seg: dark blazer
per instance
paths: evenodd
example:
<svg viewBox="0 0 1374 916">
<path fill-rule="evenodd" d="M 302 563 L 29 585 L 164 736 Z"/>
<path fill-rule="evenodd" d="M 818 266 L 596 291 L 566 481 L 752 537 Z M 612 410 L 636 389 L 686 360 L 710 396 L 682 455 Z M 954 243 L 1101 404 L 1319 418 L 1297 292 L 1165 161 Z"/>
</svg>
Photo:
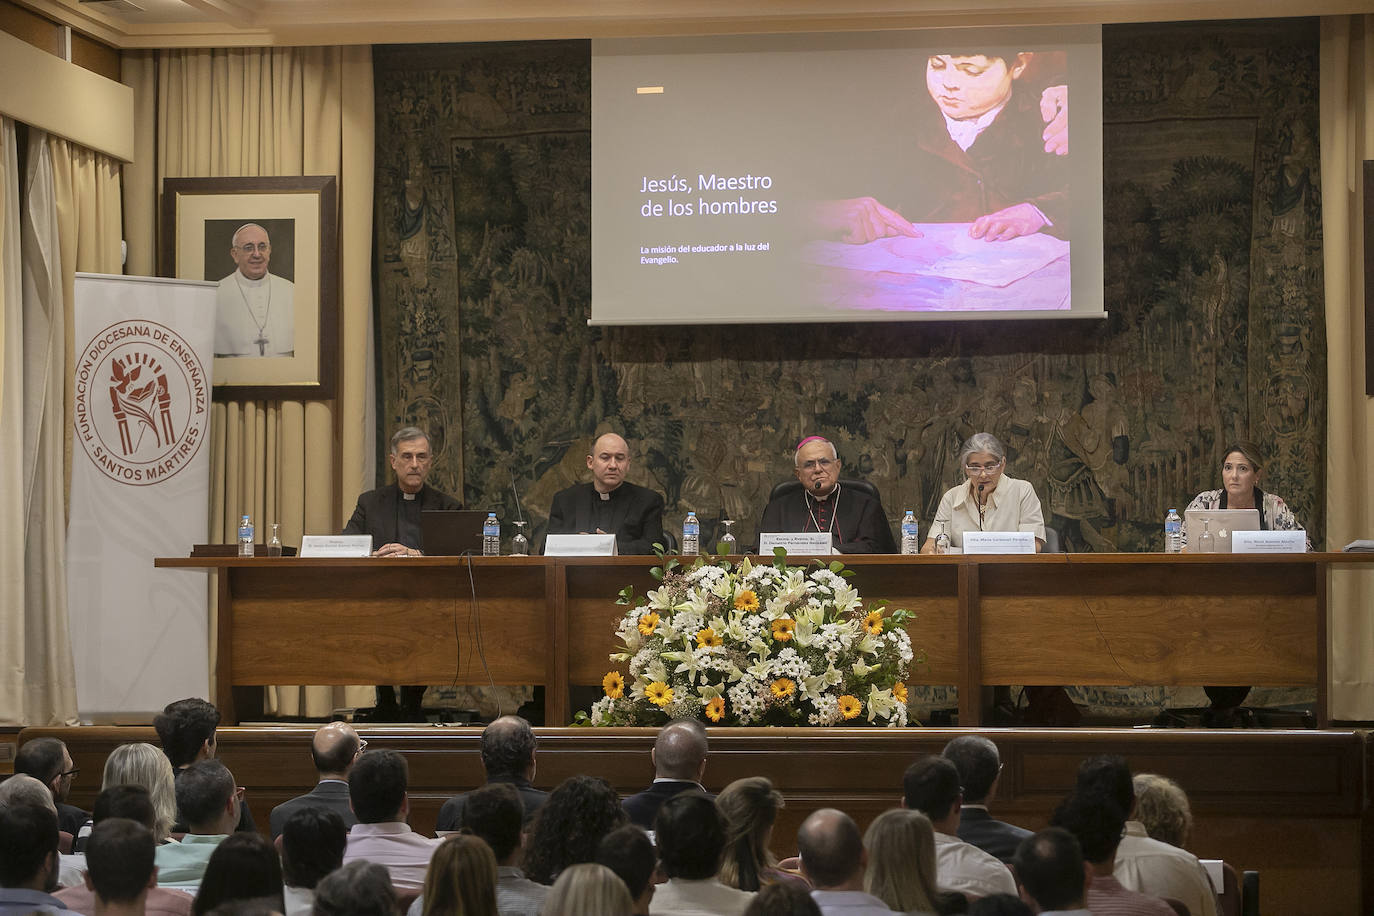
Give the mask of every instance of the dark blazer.
<svg viewBox="0 0 1374 916">
<path fill-rule="evenodd" d="M 1032 835 L 1031 831 L 994 819 L 986 809 L 961 807 L 960 821 L 957 833 L 960 839 L 989 853 L 1005 863 L 1013 861 L 1018 846 L 1022 840 Z"/>
<path fill-rule="evenodd" d="M 290 816 L 297 811 L 307 808 L 322 808 L 334 811 L 342 817 L 347 829 L 359 822 L 350 805 L 349 787 L 346 782 L 332 779 L 320 782 L 311 792 L 285 801 L 272 809 L 269 816 L 271 835 L 274 840 L 281 835 L 284 825 Z"/>
<path fill-rule="evenodd" d="M 77 807 L 58 801 L 59 830 L 70 834 L 75 838 L 83 826 L 92 818 L 89 813 Z"/>
<path fill-rule="evenodd" d="M 654 821 L 659 810 L 667 800 L 682 792 L 694 790 L 702 792 L 702 787 L 694 781 L 665 780 L 653 783 L 645 790 L 623 799 L 622 804 L 632 823 L 646 830 L 654 830 Z"/>
<path fill-rule="evenodd" d="M 880 502 L 862 491 L 842 486 L 833 527 L 832 545 L 839 553 L 895 553 L 896 549 L 891 530 Z M 805 492 L 798 488 L 771 500 L 766 506 L 757 532 L 802 532 L 814 529 Z"/>
<path fill-rule="evenodd" d="M 401 495 L 400 487 L 394 483 L 360 494 L 355 510 L 342 533 L 348 535 L 370 534 L 373 539 L 373 549 L 398 541 L 397 513 Z M 461 503 L 452 497 L 426 484 L 418 494 L 421 509 L 462 509 Z M 423 544 L 406 544 L 410 548 L 423 549 Z"/>
<path fill-rule="evenodd" d="M 618 553 L 622 555 L 653 555 L 653 543 L 661 540 L 663 533 L 662 515 L 665 501 L 657 492 L 625 481 L 612 493 L 611 529 L 616 535 Z M 596 531 L 592 515 L 592 501 L 597 498 L 592 483 L 583 483 L 559 491 L 552 501 L 547 530 L 548 534 L 570 534 Z"/>
<path fill-rule="evenodd" d="M 514 776 L 496 776 L 488 779 L 487 784 L 509 784 L 517 790 L 524 809 L 524 820 L 526 825 L 546 802 L 549 793 L 533 787 L 526 778 Z M 445 831 L 452 831 L 460 829 L 467 793 L 462 793 L 446 800 L 439 813 L 436 824 L 436 830 Z"/>
</svg>

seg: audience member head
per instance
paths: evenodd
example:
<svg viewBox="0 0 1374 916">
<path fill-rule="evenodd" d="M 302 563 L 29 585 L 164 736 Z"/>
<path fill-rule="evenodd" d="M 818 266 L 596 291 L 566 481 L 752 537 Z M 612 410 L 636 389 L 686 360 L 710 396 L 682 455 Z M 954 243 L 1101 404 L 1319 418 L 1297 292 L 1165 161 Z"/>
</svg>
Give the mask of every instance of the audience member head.
<svg viewBox="0 0 1374 916">
<path fill-rule="evenodd" d="M 156 817 L 151 829 L 159 843 L 167 838 L 177 820 L 177 806 L 174 773 L 168 757 L 155 746 L 145 743 L 132 743 L 118 746 L 107 757 L 103 774 L 102 789 L 124 785 L 141 786 L 148 791 Z"/>
<path fill-rule="evenodd" d="M 0 887 L 50 892 L 56 889 L 59 870 L 58 861 L 58 819 L 52 800 L 48 795 L 48 806 L 14 801 L 0 803 Z M 43 784 L 33 780 L 46 796 L 48 791 Z M 21 777 L 12 777 L 7 783 Z"/>
<path fill-rule="evenodd" d="M 763 886 L 751 902 L 745 912 L 745 916 L 822 916 L 820 908 L 808 892 L 800 887 L 786 883 L 777 883 Z"/>
<path fill-rule="evenodd" d="M 497 861 L 490 847 L 480 837 L 458 834 L 446 838 L 435 851 L 427 869 L 423 892 L 425 916 L 448 916 L 453 913 L 462 916 L 497 916 L 496 897 Z"/>
<path fill-rule="evenodd" d="M 1050 826 L 1063 828 L 1077 839 L 1083 858 L 1097 869 L 1099 874 L 1110 874 L 1125 823 L 1125 816 L 1113 799 L 1100 793 L 1077 790 L 1064 799 L 1056 808 L 1050 819 Z"/>
<path fill-rule="evenodd" d="M 32 776 L 47 787 L 55 801 L 64 802 L 68 796 L 72 782 L 77 772 L 65 743 L 56 738 L 43 737 L 27 741 L 18 749 L 13 766 L 14 773 Z"/>
<path fill-rule="evenodd" d="M 86 884 L 104 904 L 132 904 L 139 900 L 155 882 L 155 842 L 153 834 L 144 824 L 122 817 L 107 817 L 95 824 L 86 844 Z"/>
<path fill-rule="evenodd" d="M 119 818 L 132 820 L 153 831 L 157 822 L 157 815 L 148 790 L 142 786 L 132 785 L 114 785 L 102 790 L 94 804 L 92 818 L 95 825 L 109 818 Z"/>
<path fill-rule="evenodd" d="M 972 902 L 968 910 L 968 916 L 1033 916 L 1033 909 L 1017 896 L 1003 893 L 990 895 Z"/>
<path fill-rule="evenodd" d="M 844 812 L 831 808 L 817 810 L 807 817 L 798 832 L 797 841 L 802 871 L 817 890 L 859 890 L 862 886 L 865 855 L 861 836 L 856 823 Z"/>
<path fill-rule="evenodd" d="M 220 719 L 220 714 L 216 707 L 203 699 L 189 698 L 170 703 L 154 719 L 154 726 L 164 751 L 173 767 L 187 766 L 199 759 L 215 756 L 216 748 L 216 732 Z"/>
<path fill-rule="evenodd" d="M 313 889 L 322 878 L 338 868 L 342 863 L 347 840 L 347 828 L 342 818 L 336 811 L 315 807 L 303 807 L 293 812 L 284 822 L 281 835 L 281 854 L 284 884 L 291 887 Z"/>
<path fill-rule="evenodd" d="M 985 737 L 977 735 L 967 735 L 954 738 L 944 748 L 942 756 L 955 765 L 962 788 L 964 803 L 981 805 L 987 802 L 997 781 L 1001 768 L 1000 756 L 996 745 Z"/>
<path fill-rule="evenodd" d="M 651 756 L 655 769 L 656 777 L 669 779 L 700 782 L 704 774 L 708 745 L 706 730 L 700 722 L 694 719 L 677 719 L 660 728 Z"/>
<path fill-rule="evenodd" d="M 193 916 L 200 916 L 229 900 L 275 897 L 278 906 L 285 907 L 282 901 L 283 875 L 280 859 L 272 842 L 256 832 L 237 832 L 230 835 L 215 848 L 208 862 L 192 907 Z"/>
<path fill-rule="evenodd" d="M 49 809 L 55 816 L 57 812 L 56 804 L 48 787 L 36 778 L 25 774 L 17 774 L 0 783 L 0 805 L 32 805 Z"/>
<path fill-rule="evenodd" d="M 1019 845 L 1015 860 L 1023 901 L 1040 911 L 1082 908 L 1089 876 L 1078 841 L 1066 830 L 1056 827 L 1049 827 L 1027 838 Z"/>
<path fill-rule="evenodd" d="M 364 860 L 357 860 L 344 865 L 319 881 L 315 889 L 313 916 L 397 916 L 399 907 L 397 897 L 388 872 L 384 866 Z"/>
<path fill-rule="evenodd" d="M 653 877 L 657 866 L 657 857 L 653 844 L 643 830 L 634 824 L 626 824 L 608 833 L 597 847 L 596 862 L 609 868 L 624 882 L 631 896 L 635 913 L 647 913 L 654 889 Z"/>
<path fill-rule="evenodd" d="M 571 866 L 561 874 L 553 885 L 540 911 L 541 916 L 586 916 L 591 913 L 600 916 L 633 916 L 633 902 L 624 883 L 614 872 L 602 865 L 594 863 L 584 863 Z"/>
<path fill-rule="evenodd" d="M 180 814 L 192 834 L 211 835 L 232 833 L 237 826 L 239 815 L 239 802 L 234 778 L 225 765 L 216 759 L 205 759 L 187 767 L 176 785 L 175 793 Z"/>
<path fill-rule="evenodd" d="M 654 822 L 655 841 L 662 870 L 667 877 L 700 880 L 714 877 L 720 866 L 726 837 L 724 821 L 713 800 L 694 790 L 673 795 L 660 807 Z"/>
<path fill-rule="evenodd" d="M 930 755 L 919 760 L 908 767 L 903 778 L 904 802 L 905 807 L 925 813 L 936 829 L 946 833 L 953 833 L 950 822 L 957 827 L 957 819 L 961 797 L 961 787 L 959 774 L 954 764 L 942 756 Z"/>
<path fill-rule="evenodd" d="M 1083 761 L 1078 770 L 1076 786 L 1079 790 L 1105 795 L 1113 799 L 1129 819 L 1134 803 L 1134 795 L 1131 772 L 1125 758 L 1115 755 L 1099 755 Z"/>
<path fill-rule="evenodd" d="M 368 824 L 403 821 L 408 811 L 408 766 L 402 754 L 392 750 L 380 749 L 367 751 L 358 757 L 348 778 L 352 809 L 361 823 Z"/>
<path fill-rule="evenodd" d="M 520 851 L 521 835 L 524 816 L 523 806 L 518 793 L 511 785 L 503 783 L 490 783 L 467 794 L 459 825 L 463 830 L 484 840 L 495 856 L 498 865 L 509 865 Z"/>
<path fill-rule="evenodd" d="M 882 812 L 872 823 L 863 837 L 868 859 L 864 877 L 864 891 L 880 899 L 895 911 L 904 912 L 911 911 L 936 912 L 938 888 L 933 827 L 925 814 L 905 807 Z"/>
<path fill-rule="evenodd" d="M 550 885 L 564 869 L 576 864 L 593 861 L 600 841 L 608 833 L 626 822 L 627 816 L 614 789 L 603 778 L 580 775 L 568 778 L 553 791 L 540 810 L 533 829 L 533 837 L 525 857 L 525 870 L 530 879 Z"/>
<path fill-rule="evenodd" d="M 537 746 L 537 739 L 528 721 L 517 715 L 506 715 L 495 720 L 482 731 L 480 747 L 482 762 L 489 780 L 495 777 L 532 777 Z"/>
<path fill-rule="evenodd" d="M 1192 818 L 1188 797 L 1180 785 L 1167 777 L 1155 774 L 1141 773 L 1133 776 L 1133 786 L 1135 797 L 1135 819 L 1143 824 L 1148 835 L 1155 839 L 1181 848 L 1186 845 L 1192 828 Z"/>
<path fill-rule="evenodd" d="M 364 745 L 353 727 L 345 722 L 330 722 L 317 729 L 312 739 L 311 754 L 313 763 L 320 776 L 346 779 L 355 761 Z"/>
<path fill-rule="evenodd" d="M 748 891 L 757 891 L 763 884 L 762 873 L 776 863 L 769 849 L 772 831 L 778 812 L 784 805 L 783 796 L 773 788 L 771 781 L 763 777 L 746 777 L 730 783 L 716 799 L 716 804 L 726 824 L 725 854 L 718 874 L 722 883 Z"/>
</svg>

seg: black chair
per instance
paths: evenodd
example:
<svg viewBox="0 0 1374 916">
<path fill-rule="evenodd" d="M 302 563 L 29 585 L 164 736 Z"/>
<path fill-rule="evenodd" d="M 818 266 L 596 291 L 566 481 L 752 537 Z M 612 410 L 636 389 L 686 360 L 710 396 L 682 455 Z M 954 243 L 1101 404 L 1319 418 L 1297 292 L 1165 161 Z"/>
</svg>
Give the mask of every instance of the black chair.
<svg viewBox="0 0 1374 916">
<path fill-rule="evenodd" d="M 841 488 L 853 490 L 864 493 L 881 502 L 879 491 L 874 484 L 865 480 L 853 479 L 840 479 L 838 483 Z M 802 489 L 802 485 L 799 480 L 793 479 L 778 483 L 769 494 L 769 502 L 782 496 L 789 495 Z"/>
<path fill-rule="evenodd" d="M 678 540 L 671 531 L 666 529 L 662 531 L 661 538 L 658 542 L 663 545 L 665 555 L 676 555 L 679 553 Z"/>
</svg>

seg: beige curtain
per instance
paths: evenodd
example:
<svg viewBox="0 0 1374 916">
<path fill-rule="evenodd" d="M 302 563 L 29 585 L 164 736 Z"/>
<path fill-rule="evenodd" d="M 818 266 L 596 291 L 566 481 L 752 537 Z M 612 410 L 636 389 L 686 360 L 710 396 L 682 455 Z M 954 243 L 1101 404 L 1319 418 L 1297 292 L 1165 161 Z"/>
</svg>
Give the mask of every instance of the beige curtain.
<svg viewBox="0 0 1374 916">
<path fill-rule="evenodd" d="M 1365 219 L 1362 178 L 1363 160 L 1374 158 L 1374 16 L 1323 18 L 1321 32 L 1320 103 L 1325 292 L 1329 394 L 1327 479 L 1328 549 L 1339 549 L 1353 539 L 1374 537 L 1374 400 L 1365 395 L 1365 285 L 1363 257 Z M 1331 583 L 1329 624 L 1331 712 L 1336 720 L 1374 720 L 1374 568 L 1335 571 Z"/>
<path fill-rule="evenodd" d="M 367 368 L 371 313 L 371 245 L 373 113 L 370 47 L 164 51 L 124 55 L 124 81 L 134 88 L 140 162 L 129 172 L 128 223 L 131 273 L 152 273 L 155 261 L 157 195 L 164 177 L 336 175 L 340 192 L 340 389 L 335 402 L 217 402 L 212 415 L 211 541 L 231 542 L 239 514 L 249 512 L 264 531 L 272 522 L 280 522 L 283 542 L 298 543 L 302 533 L 336 532 L 360 491 L 372 485 L 365 475 L 372 438 L 367 418 L 370 377 Z M 268 691 L 268 711 L 288 715 L 326 716 L 336 705 L 371 705 L 371 690 L 279 689 Z"/>
</svg>

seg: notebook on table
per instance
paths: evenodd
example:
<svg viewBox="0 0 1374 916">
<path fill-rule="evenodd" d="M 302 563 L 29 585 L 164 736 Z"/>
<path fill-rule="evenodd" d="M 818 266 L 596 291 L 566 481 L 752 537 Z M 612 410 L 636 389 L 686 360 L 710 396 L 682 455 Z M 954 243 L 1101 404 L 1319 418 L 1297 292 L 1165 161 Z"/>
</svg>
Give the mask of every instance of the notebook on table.
<svg viewBox="0 0 1374 916">
<path fill-rule="evenodd" d="M 1231 531 L 1260 531 L 1259 509 L 1247 509 L 1220 509 L 1186 510 L 1184 524 L 1189 553 L 1198 553 L 1205 520 L 1207 529 L 1213 535 L 1214 553 L 1232 553 Z"/>
<path fill-rule="evenodd" d="M 455 556 L 469 553 L 480 556 L 483 548 L 483 525 L 488 513 L 482 510 L 425 509 L 421 511 L 420 525 L 425 554 L 431 556 Z"/>
</svg>

